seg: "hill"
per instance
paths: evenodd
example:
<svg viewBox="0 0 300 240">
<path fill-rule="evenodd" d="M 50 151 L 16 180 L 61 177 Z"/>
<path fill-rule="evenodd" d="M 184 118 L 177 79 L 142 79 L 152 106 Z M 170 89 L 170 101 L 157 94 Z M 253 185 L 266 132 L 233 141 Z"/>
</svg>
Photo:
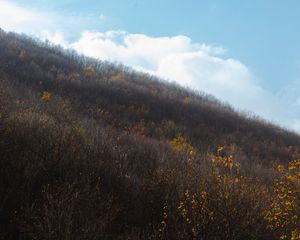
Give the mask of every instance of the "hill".
<svg viewBox="0 0 300 240">
<path fill-rule="evenodd" d="M 290 132 L 260 119 L 242 114 L 209 95 L 189 90 L 126 67 L 81 56 L 71 50 L 66 50 L 51 44 L 13 33 L 7 33 L 0 30 L 0 196 L 0 238 L 7 239 L 259 239 L 275 239 L 286 234 L 287 238 L 299 233 L 299 162 L 291 160 L 299 159 L 300 149 L 300 137 L 296 133 Z M 277 198 L 274 179 L 282 179 L 285 189 L 292 192 L 293 200 L 292 210 L 280 209 L 286 220 L 285 210 L 292 215 L 289 222 L 279 228 L 273 218 L 277 213 L 273 203 Z M 287 180 L 288 176 L 296 177 L 291 183 Z"/>
</svg>

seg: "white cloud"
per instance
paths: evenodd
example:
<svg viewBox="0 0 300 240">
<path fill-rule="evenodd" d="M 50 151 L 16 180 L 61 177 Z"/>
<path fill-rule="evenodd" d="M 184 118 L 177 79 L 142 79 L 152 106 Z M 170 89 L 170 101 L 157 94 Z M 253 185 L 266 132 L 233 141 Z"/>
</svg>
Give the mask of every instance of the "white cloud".
<svg viewBox="0 0 300 240">
<path fill-rule="evenodd" d="M 43 40 L 47 40 L 55 44 L 60 45 L 63 47 L 67 48 L 68 46 L 67 42 L 65 41 L 63 33 L 59 32 L 57 32 L 53 33 L 53 34 L 46 30 L 42 30 L 40 36 Z"/>
<path fill-rule="evenodd" d="M 164 37 L 153 38 L 142 34 L 132 34 L 122 31 L 94 32 L 85 31 L 77 42 L 71 44 L 71 46 L 81 52 L 93 57 L 114 61 L 120 61 L 135 67 L 139 67 L 149 71 L 157 71 L 161 60 L 168 56 L 178 53 L 184 53 L 188 52 L 201 51 L 209 54 L 214 53 L 219 54 L 225 51 L 222 47 L 215 47 L 203 44 L 192 44 L 190 39 L 186 36 Z"/>
<path fill-rule="evenodd" d="M 77 12 L 60 12 L 48 11 L 32 8 L 25 7 L 15 3 L 11 0 L 0 0 L 0 27 L 7 31 L 12 31 L 34 35 L 39 37 L 44 38 L 45 36 L 50 37 L 49 33 L 56 34 L 57 31 L 62 32 L 64 32 L 64 37 L 69 37 L 69 35 L 73 36 L 77 34 L 77 33 L 86 29 L 92 28 L 92 26 L 99 26 L 107 20 L 107 16 L 102 13 L 97 12 L 93 12 L 88 14 L 84 14 Z M 45 1 L 45 4 L 51 4 L 49 1 Z M 53 39 L 54 41 L 57 39 Z"/>
<path fill-rule="evenodd" d="M 5 0 L 0 0 L 0 27 L 8 31 L 24 32 L 32 34 L 36 34 L 43 29 L 48 28 L 52 25 L 52 19 L 54 19 L 54 15 L 49 13 L 42 13 L 36 10 L 31 10 L 20 6 L 16 4 L 11 1 Z"/>
</svg>

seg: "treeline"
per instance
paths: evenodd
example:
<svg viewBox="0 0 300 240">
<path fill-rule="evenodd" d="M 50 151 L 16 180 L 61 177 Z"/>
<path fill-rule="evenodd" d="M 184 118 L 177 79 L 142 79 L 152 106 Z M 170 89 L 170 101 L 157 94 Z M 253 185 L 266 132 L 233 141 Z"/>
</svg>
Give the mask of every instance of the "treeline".
<svg viewBox="0 0 300 240">
<path fill-rule="evenodd" d="M 298 135 L 261 120 L 241 114 L 211 96 L 185 89 L 152 76 L 138 72 L 126 67 L 81 56 L 71 50 L 65 50 L 57 46 L 12 33 L 0 32 L 0 212 L 0 238 L 5 239 L 265 239 L 290 238 L 297 236 L 299 220 L 299 162 L 289 163 L 294 159 L 299 159 L 300 139 Z M 285 199 L 276 192 L 275 178 L 279 180 L 287 193 Z M 289 208 L 281 207 L 288 201 Z M 276 219 L 286 219 L 284 223 Z"/>
</svg>

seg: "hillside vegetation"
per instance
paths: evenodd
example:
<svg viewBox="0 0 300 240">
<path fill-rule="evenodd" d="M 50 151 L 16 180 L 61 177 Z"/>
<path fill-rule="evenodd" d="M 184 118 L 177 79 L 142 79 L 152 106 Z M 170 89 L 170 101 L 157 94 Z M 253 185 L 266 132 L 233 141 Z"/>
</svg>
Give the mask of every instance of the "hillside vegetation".
<svg viewBox="0 0 300 240">
<path fill-rule="evenodd" d="M 137 72 L 127 67 L 80 56 L 76 52 L 24 36 L 0 30 L 0 239 L 92 239 L 295 239 L 300 239 L 300 136 L 254 117 L 239 113 L 229 106 L 204 93 L 188 90 L 146 74 Z"/>
</svg>

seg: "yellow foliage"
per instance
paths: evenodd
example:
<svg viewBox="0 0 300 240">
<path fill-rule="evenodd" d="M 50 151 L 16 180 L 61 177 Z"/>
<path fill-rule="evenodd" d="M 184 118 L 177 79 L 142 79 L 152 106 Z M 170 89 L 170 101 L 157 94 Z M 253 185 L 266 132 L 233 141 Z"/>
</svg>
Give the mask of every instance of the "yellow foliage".
<svg viewBox="0 0 300 240">
<path fill-rule="evenodd" d="M 280 173 L 282 173 L 284 169 L 284 166 L 280 164 L 277 166 L 277 171 Z"/>
<path fill-rule="evenodd" d="M 84 71 L 86 75 L 91 76 L 95 75 L 96 73 L 95 67 L 94 69 L 92 66 L 88 66 L 84 68 Z"/>
<path fill-rule="evenodd" d="M 45 91 L 42 93 L 42 95 L 40 99 L 45 102 L 46 102 L 50 101 L 51 95 L 49 92 Z"/>
<path fill-rule="evenodd" d="M 225 225 L 229 223 L 233 217 L 243 221 L 244 227 L 251 228 L 252 225 L 255 224 L 260 216 L 254 209 L 260 209 L 261 202 L 257 199 L 263 200 L 266 195 L 266 189 L 258 184 L 254 179 L 244 176 L 240 173 L 240 164 L 234 161 L 232 155 L 226 156 L 225 151 L 225 147 L 219 147 L 216 155 L 211 154 L 209 159 L 210 171 L 202 181 L 198 182 L 198 187 L 193 189 L 186 189 L 181 196 L 176 207 L 176 211 L 179 216 L 178 222 L 180 222 L 184 232 L 188 232 L 194 239 L 207 239 L 203 235 L 203 228 L 209 229 L 213 226 L 220 224 L 224 224 L 224 231 L 227 231 Z M 173 147 L 179 149 L 187 143 L 183 137 L 177 137 L 173 142 Z M 195 176 L 189 177 L 191 181 L 200 177 L 199 170 L 194 172 Z M 223 232 L 227 239 L 231 239 L 232 236 L 230 232 Z M 246 208 L 249 208 L 246 215 L 242 214 Z M 197 164 L 194 161 L 193 165 Z"/>
<path fill-rule="evenodd" d="M 291 240 L 300 240 L 300 228 L 296 229 L 293 231 L 292 232 L 291 236 Z"/>
<path fill-rule="evenodd" d="M 171 140 L 170 143 L 171 147 L 175 152 L 179 153 L 181 152 L 186 153 L 190 156 L 194 156 L 196 152 L 192 145 L 191 145 L 185 137 L 179 135 Z"/>
<path fill-rule="evenodd" d="M 211 159 L 211 164 L 213 168 L 213 170 L 223 174 L 225 175 L 229 175 L 231 176 L 236 175 L 236 177 L 232 179 L 236 182 L 238 182 L 241 176 L 239 173 L 240 169 L 240 165 L 238 162 L 234 162 L 233 160 L 233 156 L 232 155 L 226 156 L 226 154 L 224 154 L 224 147 L 220 146 L 217 151 L 217 155 L 210 155 Z"/>
<path fill-rule="evenodd" d="M 192 161 L 191 166 L 195 166 L 196 171 L 189 171 L 194 168 L 187 168 L 188 174 L 184 173 L 188 178 L 188 182 L 182 185 L 180 189 L 179 199 L 172 205 L 169 219 L 163 219 L 160 223 L 160 231 L 168 232 L 168 230 L 172 228 L 173 220 L 176 224 L 176 228 L 180 234 L 186 234 L 186 239 L 205 239 L 211 232 L 203 233 L 203 229 L 212 229 L 216 226 L 221 226 L 223 239 L 231 239 L 242 231 L 237 228 L 233 230 L 231 225 L 233 219 L 239 219 L 244 229 L 253 230 L 253 225 L 260 222 L 261 226 L 265 226 L 264 218 L 267 221 L 269 230 L 275 234 L 278 239 L 300 240 L 300 230 L 299 226 L 300 218 L 299 214 L 300 204 L 300 160 L 293 161 L 285 168 L 282 164 L 277 167 L 279 177 L 275 184 L 272 199 L 270 188 L 257 179 L 247 175 L 243 175 L 240 169 L 240 165 L 231 154 L 233 154 L 230 147 L 219 147 L 216 154 L 209 154 L 208 172 L 203 180 L 199 171 L 201 167 L 197 161 Z M 176 152 L 183 152 L 192 147 L 184 136 L 178 136 L 170 141 L 171 148 Z M 196 184 L 189 184 L 192 182 Z"/>
<path fill-rule="evenodd" d="M 159 231 L 160 233 L 161 234 L 164 232 L 167 226 L 168 214 L 168 207 L 166 203 L 165 202 L 163 209 L 163 218 L 161 222 L 160 223 Z M 162 235 L 159 236 L 163 237 L 162 236 Z"/>
<path fill-rule="evenodd" d="M 111 80 L 124 80 L 126 75 L 125 75 L 124 71 L 119 71 L 117 74 L 111 77 Z"/>
<path fill-rule="evenodd" d="M 265 216 L 266 219 L 269 223 L 269 228 L 278 232 L 279 238 L 282 239 L 300 239 L 300 229 L 299 225 L 300 219 L 300 159 L 291 161 L 286 170 L 282 165 L 278 165 L 277 170 L 280 177 L 275 181 L 275 185 L 273 189 L 273 193 L 274 197 L 269 209 L 266 211 Z"/>
<path fill-rule="evenodd" d="M 69 79 L 74 80 L 79 80 L 80 78 L 80 74 L 77 72 L 73 72 L 69 74 Z"/>
<path fill-rule="evenodd" d="M 208 194 L 207 192 L 203 191 L 199 193 L 198 192 L 191 194 L 189 190 L 185 190 L 182 198 L 179 203 L 177 207 L 177 210 L 179 214 L 182 219 L 186 229 L 194 236 L 192 237 L 197 237 L 198 234 L 200 229 L 199 228 L 200 225 L 205 225 L 210 224 L 210 223 L 213 219 L 214 213 L 207 208 L 206 205 Z"/>
<path fill-rule="evenodd" d="M 185 104 L 190 104 L 192 101 L 191 97 L 186 97 L 184 98 L 183 98 L 182 102 Z"/>
</svg>

